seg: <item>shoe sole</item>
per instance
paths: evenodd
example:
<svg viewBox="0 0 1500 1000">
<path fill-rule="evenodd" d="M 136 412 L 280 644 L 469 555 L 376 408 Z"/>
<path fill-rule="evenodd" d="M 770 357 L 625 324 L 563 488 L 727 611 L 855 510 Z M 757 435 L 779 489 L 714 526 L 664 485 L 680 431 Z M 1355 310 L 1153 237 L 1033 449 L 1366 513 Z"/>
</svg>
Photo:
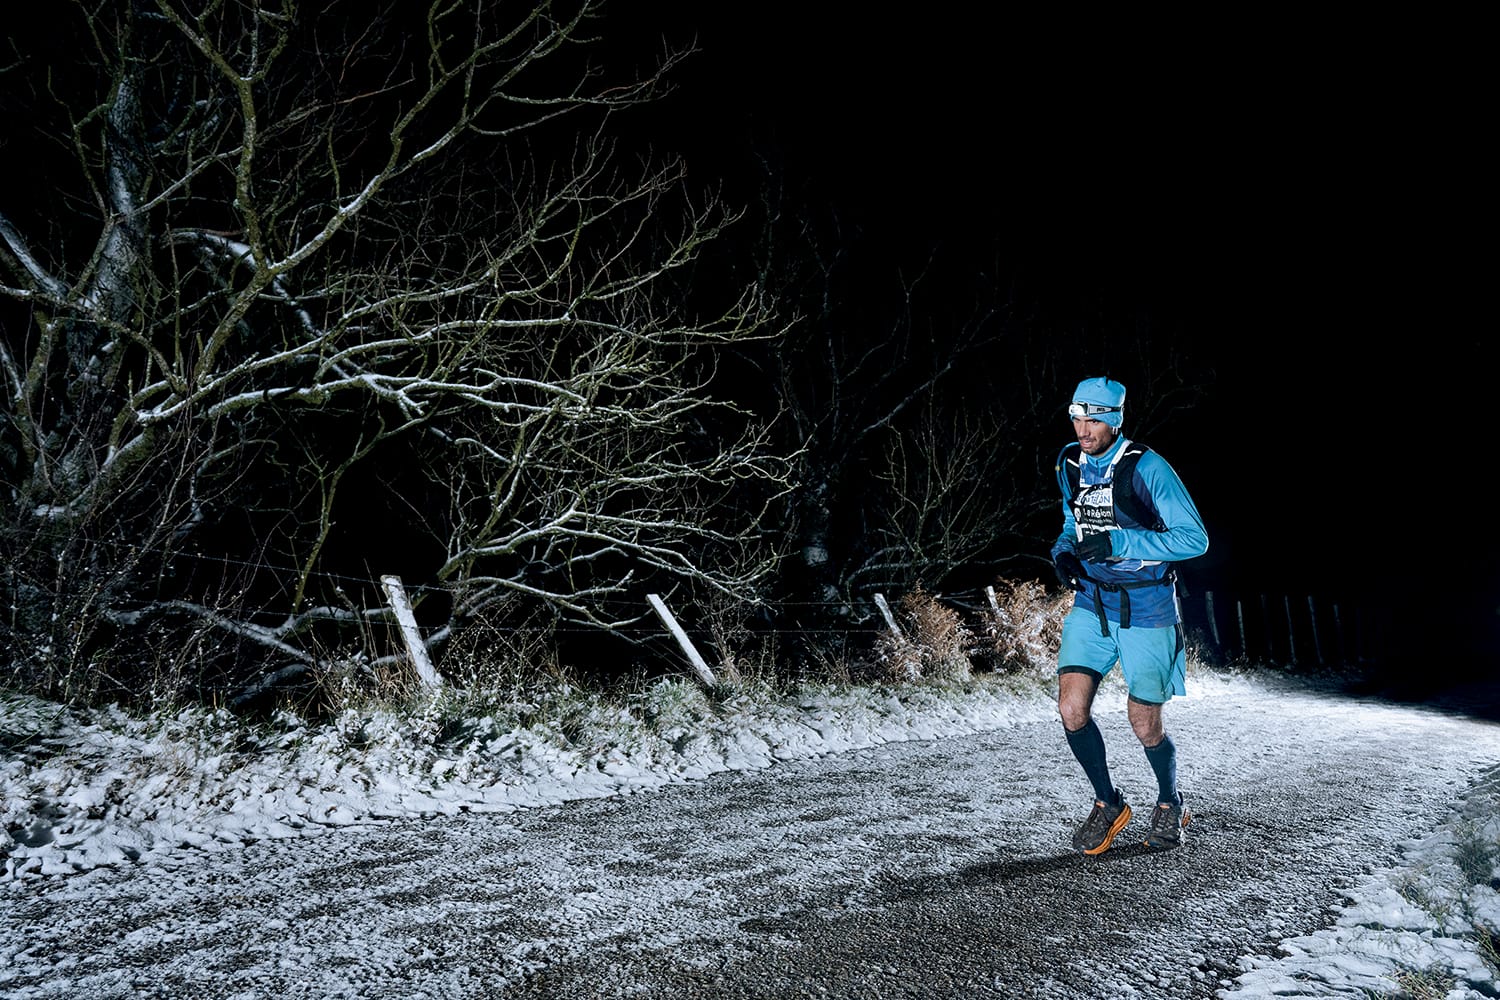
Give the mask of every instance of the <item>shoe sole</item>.
<svg viewBox="0 0 1500 1000">
<path fill-rule="evenodd" d="M 1093 848 L 1085 849 L 1081 853 L 1091 856 L 1101 854 L 1110 847 L 1114 838 L 1125 826 L 1131 818 L 1132 814 L 1131 808 L 1127 805 L 1123 806 L 1119 815 L 1109 829 L 1100 844 Z"/>
<path fill-rule="evenodd" d="M 1144 842 L 1145 846 L 1157 849 L 1165 849 L 1179 847 L 1185 839 L 1185 829 L 1192 819 L 1190 811 L 1184 809 L 1182 816 L 1181 825 L 1175 839 L 1169 839 L 1148 834 Z"/>
</svg>

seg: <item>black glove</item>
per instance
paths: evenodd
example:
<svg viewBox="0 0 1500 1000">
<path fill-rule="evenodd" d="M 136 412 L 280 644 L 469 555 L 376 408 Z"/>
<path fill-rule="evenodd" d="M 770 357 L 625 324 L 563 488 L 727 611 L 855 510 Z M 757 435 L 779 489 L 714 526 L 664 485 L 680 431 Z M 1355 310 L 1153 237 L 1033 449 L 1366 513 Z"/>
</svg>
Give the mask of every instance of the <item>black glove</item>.
<svg viewBox="0 0 1500 1000">
<path fill-rule="evenodd" d="M 1082 559 L 1090 562 L 1103 563 L 1113 552 L 1110 532 L 1106 531 L 1087 535 L 1075 544 L 1075 553 Z"/>
<path fill-rule="evenodd" d="M 1070 552 L 1065 551 L 1058 554 L 1054 561 L 1054 567 L 1060 582 L 1066 589 L 1079 589 L 1080 581 L 1086 578 L 1086 574 L 1083 564 L 1077 556 Z"/>
</svg>

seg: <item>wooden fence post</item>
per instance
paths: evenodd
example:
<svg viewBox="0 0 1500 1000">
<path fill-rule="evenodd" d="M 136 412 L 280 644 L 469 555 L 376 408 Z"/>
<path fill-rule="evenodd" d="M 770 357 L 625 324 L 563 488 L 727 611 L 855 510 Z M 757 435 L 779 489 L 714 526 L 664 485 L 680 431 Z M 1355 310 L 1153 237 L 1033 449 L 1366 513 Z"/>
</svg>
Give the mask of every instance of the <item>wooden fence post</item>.
<svg viewBox="0 0 1500 1000">
<path fill-rule="evenodd" d="M 1240 644 L 1240 653 L 1247 661 L 1250 655 L 1246 638 L 1245 619 L 1243 608 L 1243 601 L 1240 599 L 1236 599 L 1236 609 L 1238 621 Z"/>
<path fill-rule="evenodd" d="M 898 640 L 903 638 L 902 634 L 883 594 L 875 593 L 873 598 L 882 614 L 887 625 L 894 637 Z"/>
<path fill-rule="evenodd" d="M 648 594 L 647 599 L 660 619 L 679 645 L 700 679 L 709 687 L 715 686 L 717 682 L 707 663 L 700 654 L 659 595 L 655 594 Z"/>
<path fill-rule="evenodd" d="M 1213 595 L 1213 591 L 1206 591 L 1205 596 L 1206 611 L 1215 645 L 1222 651 L 1223 645 L 1220 638 L 1214 606 Z"/>
<path fill-rule="evenodd" d="M 400 577 L 393 575 L 384 575 L 380 579 L 393 609 L 409 656 L 423 685 L 432 691 L 441 687 L 442 683 L 431 662 L 415 619 L 413 610 Z"/>
<path fill-rule="evenodd" d="M 1288 643 L 1290 664 L 1294 669 L 1297 665 L 1297 661 L 1294 625 L 1292 615 L 1289 595 L 1283 595 L 1284 605 L 1288 627 Z"/>
<path fill-rule="evenodd" d="M 996 594 L 993 586 L 987 586 L 985 589 L 987 599 L 997 623 L 1001 620 L 1002 616 L 998 603 Z"/>
</svg>

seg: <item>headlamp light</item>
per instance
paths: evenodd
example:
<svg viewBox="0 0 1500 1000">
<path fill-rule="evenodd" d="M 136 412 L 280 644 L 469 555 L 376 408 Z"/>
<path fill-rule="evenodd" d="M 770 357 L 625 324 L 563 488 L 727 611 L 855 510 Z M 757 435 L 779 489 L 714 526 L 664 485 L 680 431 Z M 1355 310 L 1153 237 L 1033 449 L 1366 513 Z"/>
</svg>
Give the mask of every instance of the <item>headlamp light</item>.
<svg viewBox="0 0 1500 1000">
<path fill-rule="evenodd" d="M 1075 401 L 1068 406 L 1068 416 L 1073 419 L 1087 418 L 1101 414 L 1120 412 L 1123 408 L 1119 406 L 1110 406 L 1085 402 Z"/>
</svg>

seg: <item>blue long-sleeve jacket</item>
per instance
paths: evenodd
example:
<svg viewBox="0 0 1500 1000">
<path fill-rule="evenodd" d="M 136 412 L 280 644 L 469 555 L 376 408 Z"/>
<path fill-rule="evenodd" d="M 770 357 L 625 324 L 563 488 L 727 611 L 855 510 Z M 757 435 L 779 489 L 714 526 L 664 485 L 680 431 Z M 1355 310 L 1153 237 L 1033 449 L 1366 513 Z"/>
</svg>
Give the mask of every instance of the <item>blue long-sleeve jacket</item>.
<svg viewBox="0 0 1500 1000">
<path fill-rule="evenodd" d="M 1083 562 L 1088 576 L 1109 586 L 1101 590 L 1095 582 L 1084 581 L 1074 601 L 1083 600 L 1090 611 L 1102 606 L 1107 619 L 1120 622 L 1122 593 L 1129 592 L 1130 625 L 1141 627 L 1171 626 L 1180 620 L 1174 585 L 1139 586 L 1151 580 L 1166 580 L 1174 563 L 1205 554 L 1210 541 L 1192 498 L 1171 466 L 1155 452 L 1148 449 L 1136 462 L 1133 473 L 1134 492 L 1155 512 L 1164 531 L 1136 523 L 1115 506 L 1111 537 L 1112 556 L 1105 562 Z M 1099 457 L 1079 453 L 1080 490 L 1109 481 L 1119 451 L 1131 445 L 1123 436 Z M 1050 550 L 1054 558 L 1063 551 L 1072 552 L 1081 536 L 1066 481 L 1063 476 L 1063 530 Z M 1117 589 L 1121 584 L 1135 584 L 1124 591 Z"/>
</svg>

